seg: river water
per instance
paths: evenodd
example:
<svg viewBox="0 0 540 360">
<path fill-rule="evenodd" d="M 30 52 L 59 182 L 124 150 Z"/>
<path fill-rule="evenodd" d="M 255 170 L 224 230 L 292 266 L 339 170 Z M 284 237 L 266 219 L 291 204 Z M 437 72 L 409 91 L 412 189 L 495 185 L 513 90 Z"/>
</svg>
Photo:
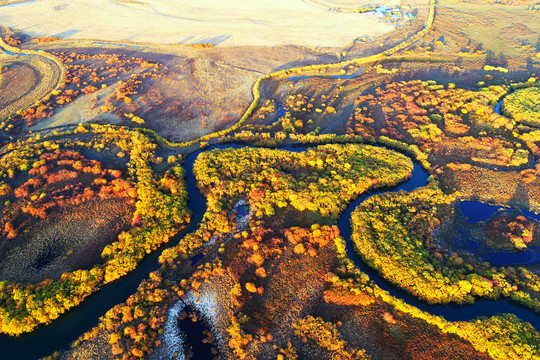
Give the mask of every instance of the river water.
<svg viewBox="0 0 540 360">
<path fill-rule="evenodd" d="M 30 0 L 28 1 L 24 1 L 11 4 L 4 5 L 0 6 L 1 7 L 12 7 L 17 6 L 24 5 L 36 2 L 40 0 Z"/>
<path fill-rule="evenodd" d="M 536 329 L 540 329 L 540 316 L 530 309 L 513 302 L 507 299 L 499 300 L 477 300 L 474 304 L 468 305 L 431 305 L 419 300 L 405 291 L 397 287 L 381 277 L 377 271 L 367 266 L 354 252 L 351 237 L 350 219 L 352 212 L 367 198 L 374 195 L 388 192 L 383 190 L 371 194 L 365 195 L 351 203 L 345 212 L 340 218 L 338 224 L 341 236 L 345 239 L 347 255 L 359 269 L 368 274 L 373 282 L 396 298 L 400 298 L 409 304 L 435 315 L 441 316 L 450 321 L 468 321 L 481 316 L 491 316 L 502 313 L 514 313 L 523 320 L 527 321 L 533 325 Z M 411 191 L 422 186 L 426 185 L 428 174 L 417 164 L 414 165 L 413 175 L 410 180 L 391 190 L 391 192 L 402 191 Z M 480 202 L 474 202 L 482 209 L 484 204 Z"/>
<path fill-rule="evenodd" d="M 193 164 L 196 158 L 202 151 L 200 150 L 189 155 L 184 164 L 190 201 L 188 205 L 193 214 L 191 224 L 176 239 L 160 248 L 143 260 L 136 270 L 119 280 L 105 286 L 85 300 L 82 304 L 55 321 L 50 325 L 41 327 L 33 333 L 16 338 L 0 335 L 0 346 L 4 359 L 35 359 L 50 354 L 58 349 L 65 348 L 82 333 L 89 330 L 98 323 L 98 318 L 115 305 L 123 302 L 136 291 L 138 284 L 147 277 L 149 273 L 159 267 L 158 258 L 163 249 L 176 244 L 184 235 L 197 229 L 206 209 L 206 202 L 196 186 L 196 182 L 193 172 Z M 507 300 L 489 301 L 478 301 L 472 305 L 445 305 L 433 306 L 425 304 L 404 291 L 390 284 L 379 276 L 377 272 L 367 266 L 354 254 L 350 238 L 350 217 L 355 208 L 369 196 L 390 191 L 410 191 L 426 184 L 428 174 L 416 163 L 411 179 L 392 190 L 384 189 L 361 197 L 350 204 L 339 220 L 338 225 L 341 235 L 345 239 L 347 254 L 362 271 L 366 272 L 376 284 L 393 295 L 419 308 L 452 321 L 470 320 L 480 316 L 490 316 L 500 313 L 513 313 L 522 319 L 530 322 L 535 328 L 540 329 L 540 317 L 531 310 Z M 238 148 L 243 146 L 235 145 L 213 145 L 203 151 L 219 148 Z M 302 151 L 306 148 L 288 146 L 287 151 Z"/>
<path fill-rule="evenodd" d="M 193 164 L 196 158 L 203 150 L 198 150 L 188 156 L 184 164 L 189 196 L 189 208 L 193 213 L 190 225 L 170 243 L 165 244 L 144 259 L 137 269 L 121 279 L 106 285 L 86 299 L 82 304 L 65 314 L 48 326 L 42 326 L 32 333 L 16 337 L 0 336 L 0 347 L 2 351 L 2 358 L 11 359 L 36 359 L 50 354 L 56 350 L 69 347 L 70 343 L 83 333 L 98 324 L 98 318 L 115 305 L 123 302 L 136 291 L 138 284 L 148 276 L 150 272 L 159 268 L 158 257 L 165 248 L 176 245 L 183 236 L 197 229 L 206 210 L 206 201 L 197 188 L 193 170 Z M 367 273 L 376 284 L 394 296 L 432 314 L 441 316 L 451 321 L 466 321 L 481 316 L 490 316 L 500 313 L 513 313 L 532 324 L 536 329 L 540 329 L 540 316 L 529 309 L 514 303 L 506 299 L 495 301 L 481 300 L 472 305 L 443 305 L 433 306 L 425 304 L 404 291 L 383 280 L 376 271 L 366 266 L 354 253 L 350 239 L 350 217 L 355 208 L 369 196 L 389 191 L 385 189 L 361 197 L 349 205 L 339 220 L 338 225 L 341 235 L 345 239 L 347 254 L 359 269 Z M 411 179 L 390 191 L 409 191 L 425 185 L 428 175 L 419 165 L 415 164 Z M 472 213 L 489 213 L 497 210 L 478 202 L 469 202 L 465 206 L 473 209 Z M 203 151 L 219 148 L 238 148 L 243 146 L 237 145 L 213 145 Z M 363 67 L 355 74 L 335 77 L 340 79 L 356 77 L 362 73 Z M 304 151 L 303 147 L 286 147 L 287 151 Z M 502 100 L 497 105 L 495 110 L 499 113 Z M 298 80 L 304 77 L 296 77 L 289 80 Z M 26 55 L 8 52 L 11 55 Z"/>
</svg>

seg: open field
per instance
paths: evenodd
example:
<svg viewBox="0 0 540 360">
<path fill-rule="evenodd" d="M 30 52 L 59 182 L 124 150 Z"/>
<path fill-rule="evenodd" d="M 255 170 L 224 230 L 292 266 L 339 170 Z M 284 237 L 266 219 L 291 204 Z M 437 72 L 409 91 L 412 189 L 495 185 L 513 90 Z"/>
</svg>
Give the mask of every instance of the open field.
<svg viewBox="0 0 540 360">
<path fill-rule="evenodd" d="M 504 66 L 514 67 L 518 59 L 525 63 L 528 57 L 534 58 L 538 50 L 538 42 L 540 34 L 540 10 L 528 10 L 529 3 L 519 3 L 508 5 L 498 3 L 493 5 L 482 1 L 463 2 L 452 0 L 440 0 L 436 8 L 436 14 L 433 29 L 423 40 L 408 48 L 406 53 L 415 53 L 438 54 L 442 53 L 455 55 L 462 54 L 475 54 L 482 58 L 487 55 L 486 62 L 498 63 Z"/>
<path fill-rule="evenodd" d="M 445 22 L 440 23 L 442 31 L 456 31 L 466 38 L 482 45 L 483 49 L 491 51 L 498 55 L 518 55 L 527 50 L 527 44 L 535 49 L 540 33 L 540 11 L 528 11 L 526 5 L 507 6 L 482 4 L 466 4 L 452 0 L 442 0 L 438 11 Z"/>
<path fill-rule="evenodd" d="M 124 2 L 115 2 L 107 0 L 81 0 L 75 1 L 53 0 L 41 0 L 41 1 L 3 8 L 0 17 L 1 24 L 23 30 L 34 36 L 55 36 L 74 39 L 91 38 L 114 41 L 123 40 L 158 43 L 210 43 L 230 46 L 295 45 L 318 47 L 344 46 L 360 36 L 376 36 L 392 30 L 393 26 L 383 22 L 375 16 L 350 13 L 331 12 L 308 4 L 299 0 L 291 1 L 281 0 L 277 1 L 261 0 L 255 2 L 246 0 L 219 3 L 209 0 L 193 0 L 178 2 L 160 0 Z M 363 6 L 365 2 L 355 1 L 357 7 Z"/>
<path fill-rule="evenodd" d="M 39 39 L 29 39 L 27 35 L 20 33 L 23 49 L 44 50 L 60 56 L 64 54 L 89 55 L 103 53 L 125 57 L 139 57 L 164 65 L 158 76 L 144 79 L 129 103 L 118 102 L 114 93 L 130 75 L 142 73 L 139 68 L 102 83 L 108 88 L 100 88 L 90 96 L 69 95 L 70 100 L 59 105 L 48 100 L 44 103 L 50 110 L 38 114 L 39 109 L 23 114 L 24 124 L 15 119 L 15 129 L 36 130 L 86 122 L 107 123 L 150 128 L 170 141 L 179 142 L 190 141 L 205 135 L 229 128 L 239 119 L 249 105 L 252 98 L 251 90 L 255 80 L 264 74 L 278 70 L 305 65 L 337 62 L 347 54 L 332 46 L 350 45 L 352 41 L 363 34 L 358 33 L 342 45 L 326 42 L 324 48 L 293 46 L 220 47 L 208 49 L 196 49 L 183 46 L 168 46 L 136 43 L 108 44 L 96 41 L 66 40 L 43 42 Z M 422 28 L 427 9 L 427 1 L 418 1 L 411 5 L 420 9 L 414 21 L 408 21 L 408 25 L 390 33 L 400 38 L 407 38 Z M 380 50 L 379 43 L 359 42 L 344 49 L 355 56 Z M 23 4 L 3 9 L 9 12 L 15 9 L 30 9 L 50 2 L 40 1 L 36 3 Z M 301 31 L 296 27 L 283 32 L 297 33 L 308 33 L 315 38 L 321 37 L 314 31 Z M 87 61 L 75 62 L 75 66 L 100 66 L 98 62 Z M 79 86 L 87 83 L 84 78 L 80 84 L 67 85 L 69 90 L 79 94 Z M 134 123 L 124 114 L 132 114 L 143 119 L 145 124 Z M 366 16 L 359 14 L 334 13 L 326 11 L 331 16 Z M 143 6 L 130 2 L 109 4 L 113 6 Z M 296 44 L 285 36 L 279 35 L 282 42 L 288 44 Z M 349 1 L 329 4 L 337 6 L 350 5 L 354 2 Z M 24 100 L 36 102 L 39 98 L 27 95 Z M 388 37 L 384 41 L 383 50 L 392 44 Z M 369 23 L 361 22 L 365 29 L 373 29 Z M 299 1 L 295 6 L 308 6 Z M 158 42 L 159 37 L 153 36 L 152 41 Z M 364 38 L 371 37 L 375 34 L 364 34 Z M 71 38 L 61 34 L 46 33 Z M 37 34 L 27 29 L 28 34 Z M 388 21 L 382 18 L 376 21 Z"/>
<path fill-rule="evenodd" d="M 34 68 L 23 62 L 16 62 L 12 61 L 8 64 L 3 63 L 2 77 L 2 81 L 0 89 L 0 108 L 4 108 L 18 99 L 32 91 L 32 90 L 38 83 L 38 77 Z M 7 87 L 9 83 L 9 90 L 4 91 Z"/>
<path fill-rule="evenodd" d="M 60 105 L 52 98 L 53 113 L 49 117 L 39 120 L 29 129 L 34 130 L 83 122 L 109 123 L 150 128 L 171 141 L 188 141 L 229 127 L 239 119 L 252 100 L 251 88 L 258 77 L 277 68 L 313 63 L 337 61 L 336 55 L 297 47 L 281 47 L 273 49 L 269 47 L 251 48 L 228 48 L 194 49 L 182 46 L 162 46 L 148 45 L 142 50 L 126 47 L 97 45 L 92 41 L 56 41 L 38 46 L 63 58 L 74 53 L 74 62 L 66 63 L 70 78 L 78 77 L 77 70 L 69 67 L 83 65 L 89 69 L 95 69 L 103 80 L 95 84 L 83 77 L 80 84 L 69 84 L 60 97 L 69 89 L 73 91 L 82 90 L 84 82 L 97 87 L 96 91 L 89 95 L 80 94 L 70 102 Z M 141 83 L 129 103 L 117 99 L 116 93 L 122 82 L 128 80 L 132 75 L 148 73 L 148 68 L 140 67 L 129 68 L 127 72 L 121 70 L 115 77 L 109 78 L 112 73 L 99 71 L 107 59 L 102 56 L 130 59 L 136 57 L 160 66 L 155 76 L 140 78 Z M 145 120 L 144 125 L 138 125 L 123 115 L 131 113 Z M 84 56 L 89 58 L 77 61 L 76 56 Z M 120 59 L 117 67 L 125 67 Z"/>
</svg>

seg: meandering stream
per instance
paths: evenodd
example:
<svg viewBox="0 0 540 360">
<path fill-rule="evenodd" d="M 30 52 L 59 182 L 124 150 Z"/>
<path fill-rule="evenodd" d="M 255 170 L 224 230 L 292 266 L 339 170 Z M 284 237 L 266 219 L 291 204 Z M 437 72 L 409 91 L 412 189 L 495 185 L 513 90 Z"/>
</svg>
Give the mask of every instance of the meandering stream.
<svg viewBox="0 0 540 360">
<path fill-rule="evenodd" d="M 431 305 L 419 300 L 404 290 L 401 289 L 383 279 L 377 271 L 367 266 L 354 252 L 352 242 L 350 238 L 351 233 L 350 222 L 351 213 L 365 200 L 372 195 L 383 193 L 388 191 L 379 191 L 372 194 L 364 195 L 350 204 L 345 212 L 340 218 L 338 224 L 341 236 L 345 239 L 347 255 L 359 269 L 368 274 L 373 282 L 396 298 L 400 298 L 409 304 L 435 315 L 441 316 L 450 321 L 468 321 L 481 316 L 492 316 L 501 313 L 513 313 L 522 319 L 531 323 L 537 330 L 540 329 L 540 316 L 530 309 L 513 302 L 507 299 L 497 300 L 476 300 L 475 304 L 467 305 Z M 427 181 L 428 175 L 419 165 L 415 164 L 412 179 L 389 191 L 394 192 L 402 190 L 407 191 L 411 191 L 425 185 Z"/>
<path fill-rule="evenodd" d="M 69 347 L 70 343 L 82 334 L 97 325 L 99 318 L 114 306 L 125 301 L 129 296 L 135 292 L 140 282 L 148 277 L 149 273 L 159 268 L 158 257 L 164 249 L 175 245 L 187 234 L 197 230 L 206 210 L 206 201 L 197 188 L 193 170 L 193 163 L 201 152 L 219 148 L 238 148 L 243 146 L 234 145 L 214 145 L 204 150 L 199 150 L 189 155 L 184 163 L 189 197 L 189 208 L 193 213 L 190 225 L 172 241 L 162 246 L 144 259 L 136 269 L 119 280 L 104 286 L 98 291 L 87 298 L 83 303 L 62 316 L 50 325 L 41 327 L 32 333 L 18 337 L 0 336 L 0 346 L 3 358 L 12 359 L 36 359 L 50 354 L 59 349 Z M 392 190 L 385 189 L 362 196 L 350 204 L 340 218 L 338 224 L 341 235 L 345 240 L 347 254 L 359 269 L 367 273 L 378 286 L 406 302 L 432 314 L 441 316 L 452 321 L 466 321 L 481 316 L 492 316 L 499 313 L 513 313 L 532 324 L 536 329 L 540 329 L 540 316 L 531 310 L 514 303 L 507 299 L 495 301 L 481 300 L 472 305 L 443 305 L 433 306 L 425 304 L 404 291 L 387 282 L 374 270 L 366 266 L 354 253 L 350 238 L 351 231 L 350 224 L 351 212 L 368 197 L 390 191 L 410 191 L 425 185 L 429 175 L 416 163 L 411 179 Z M 362 72 L 363 68 L 351 75 L 338 75 L 330 77 L 344 79 L 359 76 Z M 289 151 L 305 151 L 302 147 L 285 147 Z M 37 55 L 11 52 L 3 50 L 10 55 Z M 501 98 L 495 110 L 500 113 Z M 296 80 L 306 77 L 298 76 L 289 79 Z M 32 2 L 28 1 L 10 6 Z"/>
<path fill-rule="evenodd" d="M 130 274 L 110 284 L 105 285 L 97 292 L 89 297 L 80 305 L 47 326 L 43 326 L 34 332 L 17 338 L 0 335 L 0 346 L 3 358 L 35 359 L 50 354 L 58 349 L 67 348 L 77 337 L 97 324 L 100 316 L 115 305 L 123 302 L 136 291 L 138 284 L 159 267 L 158 257 L 165 248 L 176 245 L 182 237 L 198 228 L 206 209 L 206 202 L 197 187 L 193 171 L 193 165 L 196 158 L 201 152 L 215 149 L 238 148 L 242 145 L 214 145 L 204 150 L 199 150 L 189 155 L 184 164 L 190 201 L 188 205 L 193 214 L 190 225 L 170 243 L 166 244 L 151 254 Z M 427 305 L 381 278 L 377 272 L 367 266 L 354 254 L 350 239 L 350 217 L 355 208 L 368 197 L 389 191 L 388 188 L 362 196 L 351 203 L 339 220 L 338 225 L 341 235 L 345 239 L 347 254 L 361 270 L 367 273 L 376 284 L 394 296 L 432 314 L 442 316 L 448 320 L 455 321 L 470 320 L 480 316 L 490 316 L 500 313 L 513 313 L 532 324 L 535 328 L 540 329 L 540 317 L 531 310 L 507 300 L 489 301 L 478 301 L 472 305 L 443 305 L 435 306 Z M 390 191 L 409 191 L 426 185 L 428 174 L 419 165 L 415 164 L 411 179 Z M 306 151 L 301 147 L 286 147 L 287 151 Z"/>
</svg>

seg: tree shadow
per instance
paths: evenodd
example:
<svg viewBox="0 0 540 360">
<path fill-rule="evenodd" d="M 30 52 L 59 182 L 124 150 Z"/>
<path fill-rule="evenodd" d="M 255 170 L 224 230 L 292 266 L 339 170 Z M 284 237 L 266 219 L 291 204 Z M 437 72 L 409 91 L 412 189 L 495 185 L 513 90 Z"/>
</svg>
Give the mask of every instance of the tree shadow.
<svg viewBox="0 0 540 360">
<path fill-rule="evenodd" d="M 324 53 L 316 55 L 316 60 L 309 59 L 303 60 L 297 60 L 285 63 L 271 70 L 271 72 L 275 72 L 283 70 L 311 65 L 324 64 L 329 64 L 339 62 L 340 60 L 335 54 L 329 53 Z"/>
<path fill-rule="evenodd" d="M 196 44 L 197 43 L 202 44 L 209 44 L 218 45 L 226 41 L 227 40 L 233 36 L 231 35 L 219 35 L 221 36 L 210 37 L 197 40 Z"/>
<path fill-rule="evenodd" d="M 64 31 L 53 35 L 52 37 L 64 38 L 68 38 L 77 34 L 81 32 L 81 30 L 76 29 L 72 29 L 70 30 Z"/>
</svg>

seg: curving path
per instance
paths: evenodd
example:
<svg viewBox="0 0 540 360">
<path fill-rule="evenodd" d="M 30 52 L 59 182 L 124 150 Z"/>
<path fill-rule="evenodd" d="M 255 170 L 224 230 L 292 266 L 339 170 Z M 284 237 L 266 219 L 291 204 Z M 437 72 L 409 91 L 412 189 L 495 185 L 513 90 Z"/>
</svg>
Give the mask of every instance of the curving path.
<svg viewBox="0 0 540 360">
<path fill-rule="evenodd" d="M 0 121 L 5 120 L 19 111 L 26 109 L 47 96 L 59 87 L 65 77 L 66 71 L 63 65 L 51 55 L 45 53 L 41 54 L 33 50 L 26 52 L 21 51 L 4 43 L 0 36 L 0 59 L 5 57 L 9 60 L 2 62 L 3 67 L 12 64 L 23 63 L 31 68 L 37 79 L 37 84 L 28 91 L 22 96 L 10 99 L 10 93 L 4 94 L 4 98 L 0 99 L 1 106 L 0 107 Z"/>
</svg>

